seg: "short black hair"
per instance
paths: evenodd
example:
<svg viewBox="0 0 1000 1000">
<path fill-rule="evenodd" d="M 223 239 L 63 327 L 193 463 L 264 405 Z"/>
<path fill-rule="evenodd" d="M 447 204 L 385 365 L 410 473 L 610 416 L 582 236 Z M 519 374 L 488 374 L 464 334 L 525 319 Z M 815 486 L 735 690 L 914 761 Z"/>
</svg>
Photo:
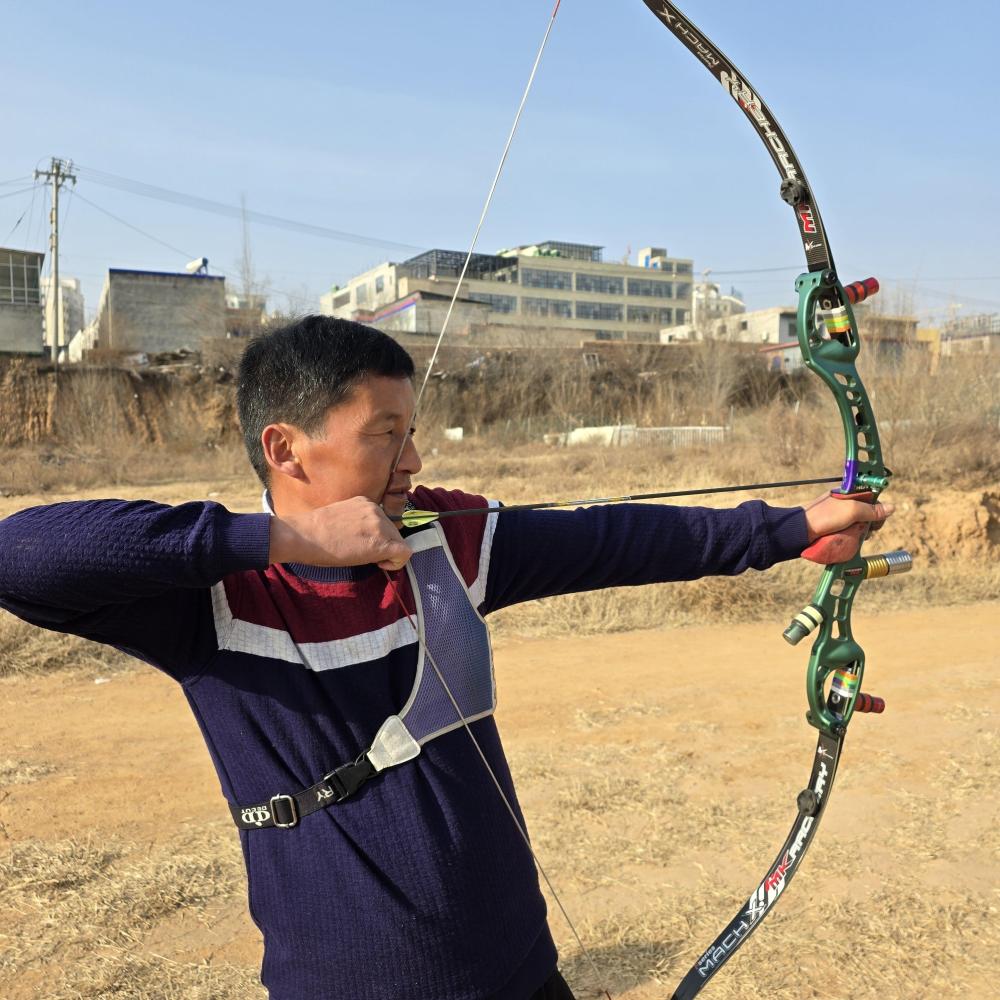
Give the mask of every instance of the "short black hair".
<svg viewBox="0 0 1000 1000">
<path fill-rule="evenodd" d="M 263 484 L 269 485 L 269 467 L 265 458 L 261 441 L 262 431 L 270 424 L 280 422 L 291 424 L 312 435 L 321 427 L 327 411 L 345 400 L 360 381 L 371 375 L 412 378 L 415 372 L 412 358 L 400 344 L 384 333 L 358 323 L 326 316 L 312 315 L 270 329 L 249 343 L 240 360 L 237 389 L 237 409 L 246 449 L 251 464 Z"/>
</svg>

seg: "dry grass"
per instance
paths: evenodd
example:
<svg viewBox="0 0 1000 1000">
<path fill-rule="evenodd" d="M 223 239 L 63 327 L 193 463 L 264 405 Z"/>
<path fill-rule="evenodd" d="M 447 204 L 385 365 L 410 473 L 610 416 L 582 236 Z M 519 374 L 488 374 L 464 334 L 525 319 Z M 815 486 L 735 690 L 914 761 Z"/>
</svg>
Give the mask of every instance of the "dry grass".
<svg viewBox="0 0 1000 1000">
<path fill-rule="evenodd" d="M 595 746 L 583 753 L 515 754 L 514 777 L 533 805 L 535 844 L 571 908 L 613 912 L 580 928 L 606 985 L 614 996 L 663 997 L 744 900 L 794 814 L 789 800 L 728 795 L 724 779 L 708 789 L 694 778 L 706 765 L 693 754 L 664 749 L 662 743 Z M 924 788 L 896 765 L 890 806 L 895 820 L 883 845 L 837 841 L 831 820 L 786 901 L 711 987 L 718 1000 L 748 1000 L 765 995 L 776 1000 L 873 1000 L 987 996 L 1000 970 L 1000 891 L 974 877 L 977 865 L 996 861 L 1000 842 L 994 805 L 984 807 L 981 826 L 967 817 L 968 789 L 954 783 L 954 772 L 977 774 L 983 762 L 978 726 L 970 724 L 939 780 Z M 563 968 L 581 1000 L 596 996 L 593 970 L 555 915 L 552 923 L 562 940 Z M 595 775 L 545 798 L 531 791 L 583 763 Z M 947 871 L 970 870 L 971 877 L 949 885 Z M 884 811 L 873 810 L 874 821 L 884 829 Z M 859 779 L 870 791 L 873 777 L 867 772 Z M 844 780 L 837 797 L 852 795 Z M 779 746 L 775 761 L 793 751 Z M 993 750 L 999 733 L 986 734 Z"/>
<path fill-rule="evenodd" d="M 52 766 L 45 763 L 36 763 L 14 759 L 0 760 L 0 787 L 31 783 L 46 775 L 51 773 L 56 769 Z"/>
<path fill-rule="evenodd" d="M 608 496 L 623 491 L 642 492 L 819 475 L 837 467 L 842 453 L 839 435 L 829 433 L 830 412 L 776 402 L 736 419 L 731 442 L 717 448 L 599 447 L 552 448 L 536 441 L 500 447 L 496 434 L 487 433 L 458 442 L 425 442 L 424 482 L 459 488 L 512 503 L 549 498 Z M 903 506 L 880 549 L 902 545 L 918 552 L 917 572 L 866 587 L 858 606 L 870 611 L 934 604 L 961 604 L 1000 598 L 1000 564 L 995 555 L 1000 536 L 998 479 L 992 465 L 952 470 L 952 463 L 965 452 L 954 443 L 918 448 L 920 430 L 891 424 L 895 447 L 921 456 L 929 477 L 921 482 L 900 468 L 891 496 Z M 814 566 L 788 562 L 763 574 L 751 571 L 735 578 L 716 577 L 675 585 L 604 591 L 555 598 L 505 610 L 491 620 L 498 634 L 545 635 L 624 631 L 708 622 L 731 623 L 767 619 L 784 624 L 806 601 L 818 577 Z M 47 464 L 44 453 L 30 452 L 50 476 L 32 484 L 37 488 L 60 481 L 58 500 L 101 481 L 118 486 L 147 485 L 152 496 L 167 469 L 175 481 L 201 474 L 238 483 L 248 506 L 256 505 L 256 485 L 236 447 L 222 446 L 184 457 L 169 447 L 133 446 L 137 459 L 123 461 L 109 480 L 111 458 L 82 455 Z M 128 661 L 118 653 L 74 638 L 33 630 L 0 613 L 0 676 L 77 667 L 91 671 L 115 671 Z M 789 506 L 813 499 L 818 487 L 768 494 L 769 502 Z M 716 506 L 737 504 L 752 494 L 731 494 L 702 501 Z M 978 437 L 981 458 L 998 447 L 999 435 Z M 945 510 L 934 520 L 924 516 L 932 502 Z M 964 486 L 973 500 L 946 490 L 956 484 Z M 973 396 L 983 408 L 989 401 L 974 386 Z M 941 394 L 953 384 L 946 378 L 938 383 Z M 930 475 L 929 458 L 941 459 Z M 987 421 L 984 408 L 977 419 Z"/>
<path fill-rule="evenodd" d="M 71 840 L 55 843 L 23 842 L 12 845 L 0 862 L 0 976 L 17 975 L 23 986 L 37 974 L 51 1000 L 114 998 L 118 1000 L 211 1000 L 224 997 L 239 1000 L 264 997 L 257 971 L 219 963 L 179 961 L 150 953 L 143 947 L 151 930 L 177 917 L 193 918 L 207 929 L 222 910 L 244 906 L 244 877 L 238 843 L 229 826 L 220 825 L 186 832 L 175 842 L 147 852 L 140 845 L 104 840 Z"/>
<path fill-rule="evenodd" d="M 658 482 L 679 482 L 692 469 L 719 483 L 798 477 L 839 468 L 844 448 L 832 400 L 820 381 L 804 371 L 790 376 L 765 371 L 756 357 L 730 344 L 706 343 L 676 351 L 632 351 L 588 369 L 577 352 L 499 352 L 471 368 L 461 354 L 444 361 L 431 380 L 421 413 L 421 438 L 427 450 L 440 445 L 443 427 L 464 426 L 467 436 L 463 459 L 478 452 L 492 454 L 495 469 L 482 462 L 481 471 L 493 481 L 510 463 L 524 460 L 522 448 L 550 431 L 565 431 L 576 426 L 632 423 L 642 426 L 731 424 L 732 440 L 712 453 L 683 452 L 673 455 L 676 474 Z M 245 469 L 235 417 L 232 381 L 207 365 L 174 373 L 100 368 L 68 369 L 57 374 L 35 366 L 0 366 L 0 440 L 14 456 L 0 476 L 0 492 L 15 494 L 107 484 L 159 482 L 167 467 L 176 481 Z M 912 350 L 896 361 L 872 351 L 862 355 L 862 366 L 891 466 L 909 483 L 973 485 L 996 481 L 1000 473 L 1000 377 L 976 358 L 950 358 L 932 375 L 922 352 Z M 645 462 L 632 455 L 611 483 L 636 491 Z M 653 453 L 650 467 L 663 474 L 666 455 Z M 563 484 L 539 482 L 541 493 Z M 564 453 L 570 473 L 576 460 Z"/>
<path fill-rule="evenodd" d="M 135 667 L 136 661 L 113 648 L 59 633 L 44 631 L 29 625 L 6 613 L 0 612 L 0 678 L 43 673 L 69 669 L 80 670 L 96 675 L 108 675 Z"/>
<path fill-rule="evenodd" d="M 720 734 L 688 730 L 690 746 L 680 739 L 686 721 L 666 705 L 622 705 L 583 718 L 580 739 L 520 747 L 510 761 L 538 851 L 572 914 L 585 914 L 579 928 L 611 994 L 645 1000 L 665 996 L 744 898 L 791 820 L 791 796 L 749 792 L 714 773 L 706 786 L 706 754 L 719 753 Z M 892 762 L 893 788 L 872 805 L 872 820 L 887 838 L 876 844 L 853 840 L 834 812 L 795 885 L 767 923 L 710 987 L 718 1000 L 803 1000 L 866 1000 L 986 997 L 1000 969 L 1000 896 L 994 886 L 975 877 L 976 866 L 1000 859 L 1000 837 L 989 793 L 1000 732 L 988 707 L 958 703 L 952 707 L 956 736 L 933 780 L 925 783 L 906 769 L 912 746 Z M 162 954 L 148 943 L 180 920 L 206 928 L 245 905 L 239 844 L 227 823 L 182 831 L 152 850 L 142 844 L 89 839 L 16 843 L 0 856 L 0 977 L 16 975 L 20 998 L 36 975 L 50 1000 L 256 1000 L 265 996 L 254 969 L 216 961 L 188 961 L 182 953 Z M 790 789 L 803 761 L 800 731 L 782 730 L 755 751 Z M 581 1000 L 597 997 L 591 966 L 553 915 L 564 971 Z M 839 808 L 885 784 L 855 762 L 838 787 Z M 654 723 L 659 738 L 628 739 L 639 716 Z M 969 803 L 981 805 L 981 823 L 969 815 Z"/>
<path fill-rule="evenodd" d="M 709 787 L 701 754 L 717 752 L 726 735 L 674 715 L 668 702 L 588 703 L 574 718 L 569 739 L 520 748 L 511 762 L 534 842 L 572 912 L 589 915 L 580 928 L 612 993 L 647 1000 L 665 995 L 741 902 L 786 829 L 792 802 L 744 789 L 730 795 L 729 756 L 744 748 L 727 744 Z M 1000 861 L 995 799 L 998 734 L 991 713 L 970 689 L 943 707 L 955 732 L 928 781 L 911 778 L 902 745 L 871 758 L 865 769 L 845 769 L 836 795 L 845 797 L 890 788 L 870 810 L 890 814 L 879 843 L 866 843 L 831 816 L 796 888 L 710 989 L 717 999 L 862 1000 L 987 997 L 1000 977 L 1000 893 L 976 871 Z M 512 502 L 822 475 L 839 466 L 842 449 L 831 402 L 808 387 L 746 378 L 746 371 L 716 351 L 682 372 L 651 372 L 639 362 L 620 371 L 557 370 L 540 365 L 505 382 L 490 375 L 435 380 L 423 421 L 424 479 Z M 70 1000 L 261 1000 L 258 970 L 151 945 L 179 923 L 207 930 L 246 909 L 239 845 L 228 823 L 180 831 L 155 846 L 118 840 L 20 841 L 0 850 L 0 981 L 17 981 L 18 995 Z M 0 478 L 0 492 L 70 494 L 97 485 L 155 486 L 169 469 L 172 481 L 234 475 L 246 469 L 224 400 L 147 381 L 124 402 L 106 394 L 106 378 L 77 381 L 50 433 L 22 433 Z M 868 373 L 886 449 L 903 494 L 915 505 L 946 487 L 995 491 L 1000 472 L 998 381 L 985 368 L 955 364 L 931 378 L 911 361 L 901 369 L 875 365 Z M 787 563 L 765 574 L 557 598 L 504 612 L 494 622 L 500 633 L 552 635 L 768 618 L 779 630 L 807 598 L 817 575 L 814 567 Z M 999 529 L 988 513 L 968 530 L 982 540 L 982 558 L 924 558 L 917 573 L 864 588 L 865 612 L 916 605 L 960 603 L 1000 598 Z M 590 423 L 713 423 L 728 420 L 732 406 L 733 434 L 728 446 L 713 450 L 551 449 L 537 443 L 543 431 Z M 112 649 L 35 629 L 0 614 L 0 678 L 71 669 L 103 676 L 133 663 Z M 801 733 L 777 723 L 771 741 L 753 752 L 796 787 Z M 554 915 L 566 972 L 581 1000 L 595 996 L 590 968 Z M 51 765 L 12 757 L 0 760 L 0 788 L 43 780 Z M 461 445 L 440 440 L 440 427 L 463 423 L 470 435 Z M 790 505 L 812 496 L 809 491 L 772 499 Z M 172 426 L 166 418 L 172 408 L 184 416 Z M 256 489 L 246 475 L 247 500 Z"/>
</svg>

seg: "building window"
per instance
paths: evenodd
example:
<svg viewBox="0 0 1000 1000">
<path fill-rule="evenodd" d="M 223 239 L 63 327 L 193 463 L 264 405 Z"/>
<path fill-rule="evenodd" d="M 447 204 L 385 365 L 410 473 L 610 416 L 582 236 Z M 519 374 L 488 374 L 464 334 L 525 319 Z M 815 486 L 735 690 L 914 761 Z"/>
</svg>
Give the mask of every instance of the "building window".
<svg viewBox="0 0 1000 1000">
<path fill-rule="evenodd" d="M 675 266 L 675 273 L 679 275 L 690 275 L 692 272 L 692 264 L 689 262 L 678 262 Z"/>
<path fill-rule="evenodd" d="M 376 295 L 382 293 L 384 289 L 384 276 L 377 276 L 375 279 L 375 291 Z"/>
<path fill-rule="evenodd" d="M 578 319 L 601 320 L 607 320 L 621 322 L 623 318 L 623 307 L 619 304 L 592 302 L 576 302 L 576 315 Z"/>
<path fill-rule="evenodd" d="M 539 316 L 549 316 L 561 318 L 572 318 L 572 303 L 564 300 L 555 300 L 538 297 L 522 296 L 521 305 L 521 312 L 526 315 Z"/>
<path fill-rule="evenodd" d="M 355 293 L 355 301 L 358 306 L 362 306 L 367 305 L 369 298 L 369 291 L 368 286 L 365 282 L 356 286 Z"/>
<path fill-rule="evenodd" d="M 624 291 L 624 280 L 618 276 L 608 276 L 577 272 L 576 277 L 576 291 L 594 292 L 611 295 L 621 295 Z"/>
<path fill-rule="evenodd" d="M 336 295 L 333 299 L 333 308 L 336 309 L 342 308 L 349 305 L 350 301 L 350 291 L 348 290 Z"/>
<path fill-rule="evenodd" d="M 517 307 L 517 298 L 514 296 L 489 294 L 483 293 L 470 293 L 468 297 L 473 301 L 484 303 L 488 305 L 493 312 L 504 313 L 511 313 L 516 311 Z"/>
<path fill-rule="evenodd" d="M 547 288 L 551 289 L 572 290 L 572 273 L 565 271 L 531 268 L 523 267 L 521 271 L 521 284 L 528 287 Z"/>
<path fill-rule="evenodd" d="M 635 306 L 629 305 L 627 313 L 629 323 L 655 324 L 663 326 L 673 325 L 674 312 L 672 308 L 661 308 L 650 306 Z"/>
<path fill-rule="evenodd" d="M 36 305 L 40 303 L 40 255 L 30 255 L 14 251 L 0 251 L 0 302 L 15 304 Z"/>
<path fill-rule="evenodd" d="M 633 296 L 664 298 L 674 298 L 674 286 L 672 282 L 664 280 L 651 278 L 628 278 L 628 295 Z"/>
</svg>

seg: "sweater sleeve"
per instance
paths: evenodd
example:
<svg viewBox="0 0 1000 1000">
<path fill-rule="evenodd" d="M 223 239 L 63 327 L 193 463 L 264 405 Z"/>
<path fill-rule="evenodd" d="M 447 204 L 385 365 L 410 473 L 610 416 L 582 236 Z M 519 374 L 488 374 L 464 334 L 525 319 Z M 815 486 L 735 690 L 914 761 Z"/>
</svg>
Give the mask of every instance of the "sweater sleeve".
<svg viewBox="0 0 1000 1000">
<path fill-rule="evenodd" d="M 761 570 L 799 555 L 809 542 L 803 508 L 775 508 L 756 500 L 728 509 L 637 504 L 583 508 L 570 511 L 520 511 L 498 516 L 492 548 L 484 609 L 487 613 L 514 604 L 543 597 L 603 588 L 695 579 L 709 575 L 736 575 L 750 568 Z"/>
<path fill-rule="evenodd" d="M 267 567 L 269 540 L 269 515 L 234 514 L 214 502 L 192 502 L 173 507 L 146 501 L 101 500 L 62 503 L 26 509 L 0 521 L 0 606 L 32 624 L 106 643 L 153 663 L 179 679 L 203 666 L 216 647 L 209 588 L 229 573 Z"/>
</svg>

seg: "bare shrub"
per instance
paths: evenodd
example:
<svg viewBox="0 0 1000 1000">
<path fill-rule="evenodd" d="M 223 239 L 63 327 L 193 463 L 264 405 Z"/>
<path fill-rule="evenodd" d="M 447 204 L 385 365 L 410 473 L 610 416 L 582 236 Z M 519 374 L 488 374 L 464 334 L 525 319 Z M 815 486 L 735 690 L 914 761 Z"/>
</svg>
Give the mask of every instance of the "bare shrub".
<svg viewBox="0 0 1000 1000">
<path fill-rule="evenodd" d="M 61 633 L 44 631 L 28 624 L 1 610 L 0 612 L 0 678 L 31 674 L 40 674 L 69 669 L 105 674 L 118 672 L 133 668 L 135 661 L 113 648 Z"/>
</svg>

